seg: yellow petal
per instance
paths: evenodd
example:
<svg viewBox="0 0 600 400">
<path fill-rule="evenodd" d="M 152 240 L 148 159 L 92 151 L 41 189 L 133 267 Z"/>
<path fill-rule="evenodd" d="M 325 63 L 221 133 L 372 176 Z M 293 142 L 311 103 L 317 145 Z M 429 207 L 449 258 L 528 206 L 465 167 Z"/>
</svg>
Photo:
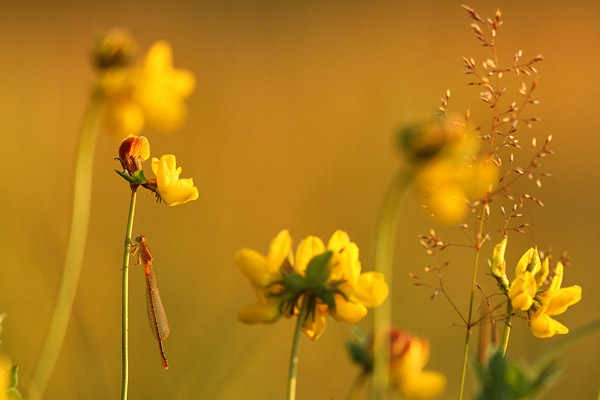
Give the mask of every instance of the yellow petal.
<svg viewBox="0 0 600 400">
<path fill-rule="evenodd" d="M 563 264 L 560 262 L 558 262 L 556 268 L 555 273 L 549 288 L 548 291 L 553 292 L 553 291 L 557 291 L 561 286 L 563 277 Z"/>
<path fill-rule="evenodd" d="M 535 274 L 536 283 L 539 289 L 542 285 L 543 285 L 549 273 L 549 258 L 547 257 L 542 261 L 540 270 Z"/>
<path fill-rule="evenodd" d="M 525 271 L 516 277 L 511 284 L 509 290 L 509 298 L 511 299 L 512 307 L 517 311 L 525 311 L 530 309 L 533 303 L 533 299 L 537 290 L 535 279 L 530 271 Z"/>
<path fill-rule="evenodd" d="M 328 249 L 333 251 L 334 255 L 331 263 L 333 266 L 329 280 L 343 280 L 351 286 L 354 286 L 361 270 L 361 264 L 359 260 L 359 251 L 358 247 L 355 243 L 351 242 L 345 245 L 342 249 L 337 252 L 330 247 Z"/>
<path fill-rule="evenodd" d="M 145 120 L 143 110 L 138 104 L 127 99 L 118 100 L 107 102 L 103 116 L 103 123 L 106 129 L 112 134 L 117 137 L 123 138 L 129 135 L 134 135 L 138 133 L 142 130 Z"/>
<path fill-rule="evenodd" d="M 326 317 L 328 314 L 328 308 L 325 304 L 321 304 L 316 306 L 314 320 L 309 319 L 303 324 L 302 329 L 305 334 L 313 341 L 318 339 L 324 331 L 326 324 Z"/>
<path fill-rule="evenodd" d="M 533 274 L 537 273 L 537 271 L 541 268 L 541 264 L 538 253 L 537 248 L 530 248 L 521 258 L 518 263 L 515 272 L 515 276 L 519 276 L 521 274 L 525 271 L 529 271 Z"/>
<path fill-rule="evenodd" d="M 358 300 L 366 306 L 371 308 L 379 306 L 387 297 L 389 292 L 389 288 L 382 273 L 378 272 L 367 272 L 360 275 L 354 293 Z"/>
<path fill-rule="evenodd" d="M 267 256 L 268 261 L 270 265 L 271 272 L 278 272 L 281 266 L 289 255 L 291 246 L 291 237 L 288 230 L 282 230 L 272 241 L 270 244 L 269 252 Z"/>
<path fill-rule="evenodd" d="M 350 243 L 350 239 L 348 234 L 341 230 L 336 230 L 329 240 L 327 247 L 329 251 L 330 249 L 334 253 L 339 253 L 343 249 Z"/>
<path fill-rule="evenodd" d="M 164 155 L 159 159 L 153 158 L 152 163 L 152 171 L 156 174 L 157 186 L 157 190 L 163 201 L 167 204 L 171 206 L 182 204 L 194 200 L 198 198 L 198 190 L 194 185 L 192 179 L 178 179 L 182 168 L 176 168 L 176 159 L 174 155 Z"/>
<path fill-rule="evenodd" d="M 506 274 L 506 270 L 505 251 L 507 244 L 507 237 L 505 237 L 500 243 L 495 246 L 493 251 L 492 272 L 493 276 L 498 277 L 507 288 L 509 284 Z"/>
<path fill-rule="evenodd" d="M 460 187 L 452 184 L 448 184 L 443 186 L 432 192 L 430 196 L 426 199 L 426 203 L 431 209 L 433 213 L 433 217 L 438 223 L 449 226 L 454 225 L 464 220 L 469 210 L 466 198 L 464 193 Z"/>
<path fill-rule="evenodd" d="M 549 316 L 543 313 L 538 315 L 537 316 L 535 312 L 530 319 L 530 328 L 532 332 L 536 337 L 543 338 L 548 338 L 553 336 L 556 334 L 566 334 L 569 332 L 568 328 L 559 322 L 553 319 Z"/>
<path fill-rule="evenodd" d="M 347 322 L 352 323 L 357 323 L 366 316 L 367 310 L 365 306 L 361 304 L 352 302 L 347 300 L 339 294 L 335 296 L 335 313 L 334 317 L 338 320 Z"/>
<path fill-rule="evenodd" d="M 279 318 L 278 305 L 277 303 L 272 302 L 267 304 L 255 303 L 242 309 L 238 314 L 238 320 L 244 323 L 248 324 L 267 323 L 271 323 L 275 322 Z"/>
<path fill-rule="evenodd" d="M 582 290 L 580 286 L 575 285 L 570 287 L 560 289 L 555 292 L 553 292 L 545 309 L 545 313 L 549 315 L 557 315 L 561 314 L 566 311 L 567 308 L 572 305 L 578 303 L 581 299 Z"/>
<path fill-rule="evenodd" d="M 307 236 L 299 245 L 296 253 L 295 264 L 295 269 L 299 274 L 304 275 L 306 268 L 308 264 L 312 258 L 325 252 L 325 248 L 323 242 L 318 237 L 314 236 Z"/>
<path fill-rule="evenodd" d="M 241 271 L 253 284 L 261 287 L 265 287 L 282 278 L 278 270 L 273 271 L 266 258 L 257 252 L 251 249 L 242 249 L 235 254 L 234 259 L 235 263 L 237 264 Z"/>
<path fill-rule="evenodd" d="M 446 383 L 445 377 L 441 374 L 436 372 L 422 370 L 429 358 L 429 341 L 422 339 L 412 338 L 405 352 L 402 356 L 392 367 L 392 379 L 394 384 L 403 396 L 410 399 L 432 399 L 440 395 L 444 391 Z"/>
</svg>

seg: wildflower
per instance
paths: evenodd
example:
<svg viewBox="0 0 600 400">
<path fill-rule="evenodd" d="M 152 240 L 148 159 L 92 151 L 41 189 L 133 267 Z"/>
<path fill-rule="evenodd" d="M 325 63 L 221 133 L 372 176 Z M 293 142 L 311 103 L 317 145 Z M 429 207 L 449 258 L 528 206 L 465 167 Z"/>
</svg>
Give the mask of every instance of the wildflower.
<svg viewBox="0 0 600 400">
<path fill-rule="evenodd" d="M 541 306 L 530 313 L 530 327 L 533 334 L 537 337 L 544 338 L 551 337 L 556 334 L 565 334 L 569 332 L 568 328 L 559 322 L 550 317 L 561 314 L 570 306 L 580 301 L 582 289 L 576 285 L 566 288 L 560 288 L 562 282 L 563 272 L 563 264 L 558 261 L 552 282 L 547 290 L 539 294 L 538 299 Z"/>
<path fill-rule="evenodd" d="M 155 129 L 161 131 L 171 131 L 177 129 L 186 118 L 187 110 L 184 99 L 190 96 L 195 86 L 195 77 L 190 71 L 172 68 L 172 53 L 170 45 L 164 41 L 158 41 L 152 45 L 141 65 L 136 65 L 132 67 L 116 67 L 107 69 L 100 78 L 99 87 L 106 101 L 104 116 L 104 123 L 107 129 L 116 135 L 122 137 L 129 134 L 137 134 L 146 124 Z"/>
<path fill-rule="evenodd" d="M 152 158 L 152 170 L 156 176 L 156 180 L 151 181 L 145 186 L 156 192 L 164 202 L 171 206 L 187 203 L 198 198 L 198 190 L 193 183 L 193 179 L 178 179 L 183 169 L 180 167 L 176 168 L 176 159 L 174 155 L 162 155 L 160 159 Z"/>
<path fill-rule="evenodd" d="M 351 242 L 347 233 L 339 230 L 332 235 L 327 246 L 316 236 L 309 236 L 301 242 L 294 257 L 291 252 L 291 238 L 287 230 L 282 230 L 271 243 L 269 251 L 266 257 L 253 250 L 243 249 L 237 252 L 234 259 L 241 271 L 250 281 L 257 295 L 257 302 L 245 308 L 239 313 L 238 318 L 245 323 L 267 323 L 274 322 L 282 316 L 289 317 L 299 314 L 300 304 L 308 303 L 308 316 L 302 323 L 303 331 L 313 340 L 317 339 L 325 329 L 326 317 L 331 314 L 337 320 L 355 323 L 362 319 L 367 313 L 367 308 L 376 307 L 387 298 L 388 288 L 381 274 L 373 272 L 361 273 L 361 265 L 359 259 L 359 250 L 355 243 Z"/>
<path fill-rule="evenodd" d="M 580 301 L 582 289 L 576 285 L 566 288 L 560 288 L 563 276 L 563 264 L 558 262 L 551 282 L 548 287 L 544 289 L 549 272 L 549 257 L 541 261 L 536 248 L 531 248 L 522 256 L 517 265 L 515 273 L 515 278 L 508 287 L 505 269 L 504 252 L 506 247 L 507 237 L 494 248 L 494 259 L 491 264 L 493 276 L 499 281 L 502 288 L 511 303 L 512 309 L 518 312 L 527 312 L 529 316 L 529 323 L 532 333 L 537 337 L 544 338 L 551 337 L 557 334 L 565 334 L 569 332 L 568 328 L 550 317 L 563 313 L 570 306 Z"/>
<path fill-rule="evenodd" d="M 399 329 L 393 328 L 389 330 L 389 339 L 390 351 L 389 362 L 391 385 L 406 399 L 432 399 L 441 395 L 445 389 L 446 379 L 441 373 L 423 370 L 429 358 L 429 340 L 419 338 Z M 372 338 L 367 337 L 362 331 L 354 331 L 356 342 L 347 342 L 347 349 L 353 362 L 361 366 L 364 374 L 370 374 L 373 370 L 373 347 Z"/>
<path fill-rule="evenodd" d="M 417 184 L 426 207 L 430 210 L 437 221 L 445 225 L 453 225 L 463 220 L 469 211 L 469 201 L 481 199 L 492 190 L 493 186 L 498 179 L 499 172 L 497 167 L 485 156 L 477 156 L 480 146 L 480 140 L 476 137 L 474 128 L 469 124 L 455 117 L 449 117 L 440 122 L 434 121 L 417 125 L 403 130 L 401 134 L 404 150 L 419 169 L 417 176 Z"/>
<path fill-rule="evenodd" d="M 392 335 L 392 357 L 390 361 L 390 375 L 392 384 L 399 392 L 404 397 L 408 399 L 432 399 L 441 395 L 445 389 L 446 383 L 445 377 L 440 373 L 433 371 L 424 371 L 423 369 L 429 359 L 430 349 L 429 341 L 426 339 L 421 339 L 410 335 L 408 339 L 404 338 L 396 339 L 395 335 Z M 394 351 L 395 344 L 398 348 Z"/>
</svg>

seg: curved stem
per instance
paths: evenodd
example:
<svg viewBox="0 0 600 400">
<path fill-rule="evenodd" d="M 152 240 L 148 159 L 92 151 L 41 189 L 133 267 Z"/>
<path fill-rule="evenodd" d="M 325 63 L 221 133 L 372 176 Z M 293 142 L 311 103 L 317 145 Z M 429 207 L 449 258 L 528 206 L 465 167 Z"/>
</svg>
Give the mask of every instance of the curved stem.
<svg viewBox="0 0 600 400">
<path fill-rule="evenodd" d="M 506 353 L 507 348 L 511 329 L 511 324 L 510 326 L 513 309 L 511 301 L 509 300 L 508 299 L 507 306 L 507 311 L 506 309 L 507 316 L 504 322 L 505 323 L 504 327 L 502 340 L 501 345 L 502 354 L 505 355 Z"/>
<path fill-rule="evenodd" d="M 85 247 L 89 220 L 92 185 L 92 175 L 94 152 L 99 124 L 102 101 L 101 95 L 96 93 L 92 97 L 85 113 L 82 125 L 76 159 L 74 181 L 73 204 L 71 219 L 71 224 L 63 273 L 54 312 L 42 354 L 32 379 L 29 396 L 32 399 L 38 399 L 43 395 L 55 365 L 62 346 L 70 318 L 78 284 Z"/>
<path fill-rule="evenodd" d="M 296 396 L 297 370 L 299 354 L 298 356 L 300 339 L 301 328 L 307 314 L 309 299 L 305 293 L 302 303 L 301 309 L 299 314 L 297 320 L 294 332 L 293 340 L 290 358 L 288 382 L 287 400 L 294 400 Z"/>
<path fill-rule="evenodd" d="M 375 271 L 382 273 L 390 287 L 388 298 L 378 307 L 373 310 L 374 360 L 374 368 L 373 385 L 371 399 L 384 399 L 388 390 L 389 378 L 389 336 L 386 331 L 390 326 L 391 314 L 394 256 L 397 229 L 401 205 L 413 176 L 413 171 L 401 170 L 391 183 L 385 195 L 379 217 L 377 226 L 375 250 Z"/>
<path fill-rule="evenodd" d="M 124 246 L 122 288 L 122 382 L 121 399 L 126 400 L 128 392 L 128 289 L 129 257 L 131 249 L 131 241 L 132 231 L 135 209 L 137 186 L 132 186 L 130 204 Z"/>
</svg>

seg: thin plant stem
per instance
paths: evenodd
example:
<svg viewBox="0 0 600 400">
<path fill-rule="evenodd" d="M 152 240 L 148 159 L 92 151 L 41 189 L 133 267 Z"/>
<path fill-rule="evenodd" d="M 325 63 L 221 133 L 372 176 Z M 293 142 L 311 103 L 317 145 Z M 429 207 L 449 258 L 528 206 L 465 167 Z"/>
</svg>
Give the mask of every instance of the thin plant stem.
<svg viewBox="0 0 600 400">
<path fill-rule="evenodd" d="M 373 384 L 371 398 L 377 400 L 385 398 L 389 383 L 389 336 L 386 331 L 390 327 L 391 315 L 394 254 L 400 208 L 414 174 L 412 170 L 401 170 L 391 183 L 385 195 L 379 217 L 376 234 L 375 255 L 375 271 L 382 273 L 390 287 L 387 299 L 378 307 L 373 310 L 374 360 Z"/>
<path fill-rule="evenodd" d="M 511 324 L 510 326 L 513 309 L 510 299 L 507 303 L 507 311 L 506 309 L 507 316 L 504 322 L 504 327 L 502 340 L 501 345 L 502 354 L 505 355 L 506 353 L 507 348 L 511 329 Z"/>
<path fill-rule="evenodd" d="M 306 293 L 303 298 L 302 304 L 299 315 L 298 315 L 294 333 L 290 358 L 288 380 L 287 400 L 295 400 L 296 395 L 297 372 L 299 353 L 300 336 L 302 325 L 307 315 L 309 299 Z"/>
<path fill-rule="evenodd" d="M 476 289 L 476 282 L 479 262 L 479 258 L 482 242 L 482 235 L 484 216 L 485 208 L 483 205 L 478 230 L 476 233 L 475 259 L 473 272 L 469 306 L 469 311 L 467 320 L 466 333 L 461 372 L 460 385 L 458 399 L 462 400 L 463 396 L 469 349 L 469 344 L 471 335 L 473 307 L 474 297 Z"/>
<path fill-rule="evenodd" d="M 348 400 L 355 400 L 359 399 L 360 395 L 361 392 L 364 386 L 365 381 L 368 375 L 365 371 L 361 369 L 361 370 L 354 380 L 351 387 L 348 397 Z"/>
<path fill-rule="evenodd" d="M 131 240 L 136 201 L 137 185 L 131 187 L 131 197 L 124 245 L 122 287 L 122 382 L 121 399 L 126 400 L 128 393 L 128 292 L 129 270 L 129 258 L 131 250 Z"/>
<path fill-rule="evenodd" d="M 77 289 L 84 253 L 87 235 L 90 211 L 94 152 L 102 107 L 102 96 L 96 92 L 92 97 L 83 118 L 76 158 L 74 182 L 73 201 L 70 230 L 63 273 L 54 312 L 44 347 L 31 382 L 29 397 L 34 400 L 42 397 L 54 368 L 60 352 L 69 322 Z"/>
</svg>

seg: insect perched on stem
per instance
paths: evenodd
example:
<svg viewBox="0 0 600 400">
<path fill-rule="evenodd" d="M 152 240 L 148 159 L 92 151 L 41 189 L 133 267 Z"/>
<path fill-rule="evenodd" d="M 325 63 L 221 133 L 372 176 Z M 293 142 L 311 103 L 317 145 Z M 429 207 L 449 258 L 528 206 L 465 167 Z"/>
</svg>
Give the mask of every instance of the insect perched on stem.
<svg viewBox="0 0 600 400">
<path fill-rule="evenodd" d="M 156 275 L 153 263 L 153 257 L 146 244 L 146 237 L 142 236 L 137 236 L 132 254 L 138 254 L 138 265 L 140 260 L 144 268 L 147 288 L 147 294 L 146 298 L 148 318 L 152 332 L 157 340 L 159 345 L 161 360 L 163 368 L 168 370 L 168 364 L 163 349 L 162 343 L 169 335 L 170 331 L 162 302 L 160 296 L 157 284 Z"/>
</svg>

